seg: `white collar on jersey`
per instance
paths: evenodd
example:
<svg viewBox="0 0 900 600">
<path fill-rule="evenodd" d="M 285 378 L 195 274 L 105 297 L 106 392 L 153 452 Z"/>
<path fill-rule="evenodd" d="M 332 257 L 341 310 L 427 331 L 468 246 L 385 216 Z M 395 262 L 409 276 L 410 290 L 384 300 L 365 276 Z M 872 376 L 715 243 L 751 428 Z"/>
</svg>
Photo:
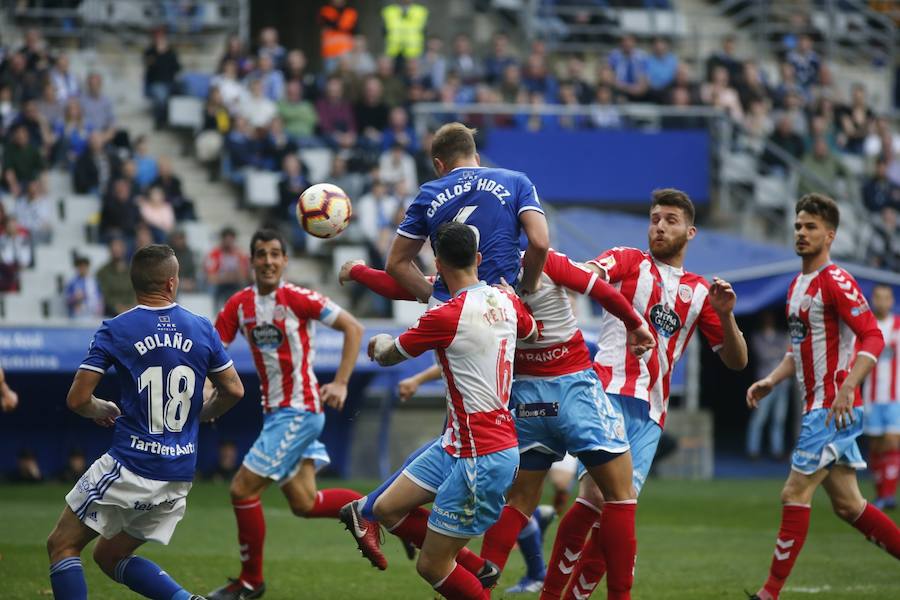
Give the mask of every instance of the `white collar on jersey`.
<svg viewBox="0 0 900 600">
<path fill-rule="evenodd" d="M 153 311 L 159 311 L 169 309 L 177 305 L 176 301 L 166 306 L 153 307 L 141 304 L 135 306 L 134 308 L 139 309 L 143 309 Z"/>
<path fill-rule="evenodd" d="M 653 261 L 657 268 L 661 270 L 665 270 L 678 275 L 684 275 L 685 271 L 683 267 L 675 267 L 659 260 L 650 253 Z"/>
<path fill-rule="evenodd" d="M 274 290 L 268 294 L 264 295 L 260 293 L 256 283 L 254 283 L 252 287 L 255 295 L 261 297 L 269 297 L 273 295 L 279 289 L 285 285 L 284 279 L 282 278 Z"/>
<path fill-rule="evenodd" d="M 486 282 L 482 280 L 475 284 L 459 289 L 454 295 L 455 298 L 464 292 L 476 289 L 484 286 L 488 286 Z"/>
</svg>

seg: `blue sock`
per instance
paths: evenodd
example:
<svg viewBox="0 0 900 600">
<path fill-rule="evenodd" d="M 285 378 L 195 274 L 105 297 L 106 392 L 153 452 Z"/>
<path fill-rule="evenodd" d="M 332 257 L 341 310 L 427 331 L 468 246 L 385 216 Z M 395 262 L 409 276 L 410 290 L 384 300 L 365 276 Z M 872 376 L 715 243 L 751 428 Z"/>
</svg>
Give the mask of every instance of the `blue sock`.
<svg viewBox="0 0 900 600">
<path fill-rule="evenodd" d="M 546 573 L 542 550 L 541 534 L 536 519 L 532 516 L 527 524 L 520 533 L 517 540 L 526 565 L 528 578 L 534 580 L 543 580 Z"/>
<path fill-rule="evenodd" d="M 87 588 L 81 561 L 79 557 L 69 557 L 61 560 L 50 566 L 50 579 L 54 598 L 58 600 L 88 600 Z"/>
<path fill-rule="evenodd" d="M 378 488 L 366 496 L 366 500 L 361 511 L 363 518 L 374 522 L 378 521 L 373 512 L 375 502 L 411 462 L 434 444 L 434 440 L 431 440 L 419 448 L 409 455 L 399 470 L 390 475 Z"/>
<path fill-rule="evenodd" d="M 137 556 L 131 556 L 120 561 L 116 567 L 116 581 L 125 585 L 135 592 L 145 597 L 155 600 L 188 600 L 191 594 L 186 591 L 156 564 L 144 558 Z"/>
</svg>

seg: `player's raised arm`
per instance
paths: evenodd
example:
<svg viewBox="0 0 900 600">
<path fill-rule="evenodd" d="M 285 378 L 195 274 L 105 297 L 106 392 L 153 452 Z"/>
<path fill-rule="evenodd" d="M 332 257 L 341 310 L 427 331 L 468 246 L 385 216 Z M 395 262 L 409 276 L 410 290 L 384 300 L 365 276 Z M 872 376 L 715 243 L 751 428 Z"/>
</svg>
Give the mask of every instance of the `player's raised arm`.
<svg viewBox="0 0 900 600">
<path fill-rule="evenodd" d="M 320 391 L 323 402 L 327 405 L 338 410 L 342 410 L 347 394 L 347 388 L 351 374 L 355 366 L 360 347 L 364 329 L 354 316 L 345 310 L 341 310 L 334 322 L 330 324 L 332 328 L 343 333 L 343 342 L 341 359 L 335 376 L 332 382 L 321 386 Z"/>
<path fill-rule="evenodd" d="M 397 233 L 390 247 L 385 268 L 386 272 L 398 282 L 401 287 L 409 291 L 417 298 L 423 302 L 427 302 L 432 293 L 433 287 L 414 262 L 428 236 L 427 224 L 424 206 L 418 197 L 409 207 L 403 220 L 397 229 Z"/>
<path fill-rule="evenodd" d="M 737 325 L 733 312 L 736 301 L 736 295 L 730 283 L 715 277 L 709 291 L 708 302 L 701 311 L 700 324 L 701 330 L 708 339 L 712 339 L 709 329 L 711 319 L 709 315 L 708 306 L 713 311 L 721 324 L 722 339 L 718 354 L 723 363 L 731 370 L 741 370 L 746 367 L 748 360 L 747 344 L 741 331 Z"/>
<path fill-rule="evenodd" d="M 230 410 L 244 396 L 244 390 L 241 380 L 233 365 L 221 371 L 208 373 L 208 377 L 213 387 L 212 393 L 204 401 L 199 417 L 202 422 L 213 420 Z"/>
<path fill-rule="evenodd" d="M 118 407 L 112 402 L 100 399 L 92 394 L 103 377 L 103 373 L 84 369 L 79 369 L 76 374 L 67 396 L 66 402 L 69 409 L 83 417 L 93 419 L 99 424 L 107 427 L 113 425 L 115 420 L 121 413 Z"/>
<path fill-rule="evenodd" d="M 404 300 L 413 301 L 417 300 L 416 296 L 402 286 L 392 277 L 384 271 L 368 267 L 362 260 L 353 260 L 342 265 L 339 275 L 339 280 L 342 285 L 348 281 L 354 281 L 364 286 L 380 296 L 394 300 Z"/>
</svg>

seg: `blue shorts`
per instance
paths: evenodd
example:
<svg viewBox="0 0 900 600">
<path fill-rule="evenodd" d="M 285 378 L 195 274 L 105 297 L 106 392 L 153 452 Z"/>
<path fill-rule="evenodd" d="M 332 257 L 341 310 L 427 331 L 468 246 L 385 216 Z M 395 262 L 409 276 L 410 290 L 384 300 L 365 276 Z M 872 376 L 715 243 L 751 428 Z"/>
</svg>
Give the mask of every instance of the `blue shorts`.
<svg viewBox="0 0 900 600">
<path fill-rule="evenodd" d="M 582 453 L 593 451 L 603 451 L 613 454 L 621 454 L 630 449 L 621 412 L 616 410 L 603 390 L 600 381 L 592 369 L 548 379 L 517 379 L 512 383 L 511 399 L 521 454 L 535 449 L 546 457 L 545 461 L 538 460 L 534 452 L 523 458 L 522 469 L 547 470 L 553 462 L 563 459 L 567 452 L 577 456 Z"/>
<path fill-rule="evenodd" d="M 624 419 L 626 432 L 631 449 L 633 466 L 633 486 L 639 495 L 649 473 L 662 431 L 661 427 L 649 417 L 649 403 L 642 399 L 616 394 L 607 394 L 614 408 L 621 412 Z M 586 474 L 586 469 L 579 461 L 578 472 L 579 479 Z"/>
<path fill-rule="evenodd" d="M 791 461 L 792 469 L 806 475 L 810 475 L 832 464 L 841 464 L 859 470 L 866 469 L 866 464 L 862 458 L 857 441 L 863 430 L 863 409 L 858 407 L 853 409 L 853 423 L 844 429 L 838 430 L 833 420 L 826 428 L 825 422 L 829 411 L 824 408 L 814 409 L 803 415 L 801 430 Z"/>
<path fill-rule="evenodd" d="M 866 405 L 864 413 L 864 434 L 870 436 L 881 436 L 887 434 L 900 434 L 900 402 L 894 402 L 890 403 L 874 403 Z"/>
<path fill-rule="evenodd" d="M 519 461 L 517 447 L 472 458 L 456 458 L 447 453 L 438 440 L 404 469 L 403 474 L 418 486 L 435 494 L 428 525 L 430 529 L 447 536 L 465 538 L 480 536 L 497 521 L 506 502 L 505 494 L 515 478 Z"/>
<path fill-rule="evenodd" d="M 281 483 L 286 482 L 298 472 L 303 460 L 314 460 L 316 472 L 331 462 L 324 445 L 317 440 L 324 426 L 325 418 L 324 413 L 316 413 L 287 407 L 278 409 L 265 415 L 263 429 L 251 448 L 244 457 L 243 464 L 248 470 L 262 477 L 269 478 Z"/>
</svg>

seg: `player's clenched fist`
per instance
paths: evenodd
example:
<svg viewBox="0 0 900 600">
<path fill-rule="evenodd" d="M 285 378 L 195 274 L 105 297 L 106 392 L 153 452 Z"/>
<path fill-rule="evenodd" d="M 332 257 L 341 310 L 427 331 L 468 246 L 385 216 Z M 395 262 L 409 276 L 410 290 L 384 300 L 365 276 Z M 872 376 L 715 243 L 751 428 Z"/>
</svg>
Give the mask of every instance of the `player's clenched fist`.
<svg viewBox="0 0 900 600">
<path fill-rule="evenodd" d="M 627 344 L 630 352 L 636 356 L 641 356 L 656 345 L 654 337 L 646 325 L 641 326 L 628 332 L 627 337 Z"/>
<path fill-rule="evenodd" d="M 356 266 L 365 266 L 365 261 L 361 260 L 352 260 L 344 263 L 341 267 L 339 273 L 339 282 L 342 286 L 347 282 L 352 281 L 351 272 L 352 268 Z"/>
<path fill-rule="evenodd" d="M 746 401 L 749 408 L 756 408 L 759 401 L 771 393 L 774 386 L 769 378 L 764 378 L 751 385 L 746 394 Z"/>
<path fill-rule="evenodd" d="M 735 306 L 736 300 L 736 295 L 730 283 L 717 277 L 713 277 L 713 283 L 709 289 L 710 306 L 719 314 L 726 314 L 732 312 Z"/>
<path fill-rule="evenodd" d="M 328 406 L 337 410 L 342 410 L 347 396 L 347 385 L 337 382 L 333 382 L 321 386 L 320 393 L 322 401 Z"/>
</svg>

